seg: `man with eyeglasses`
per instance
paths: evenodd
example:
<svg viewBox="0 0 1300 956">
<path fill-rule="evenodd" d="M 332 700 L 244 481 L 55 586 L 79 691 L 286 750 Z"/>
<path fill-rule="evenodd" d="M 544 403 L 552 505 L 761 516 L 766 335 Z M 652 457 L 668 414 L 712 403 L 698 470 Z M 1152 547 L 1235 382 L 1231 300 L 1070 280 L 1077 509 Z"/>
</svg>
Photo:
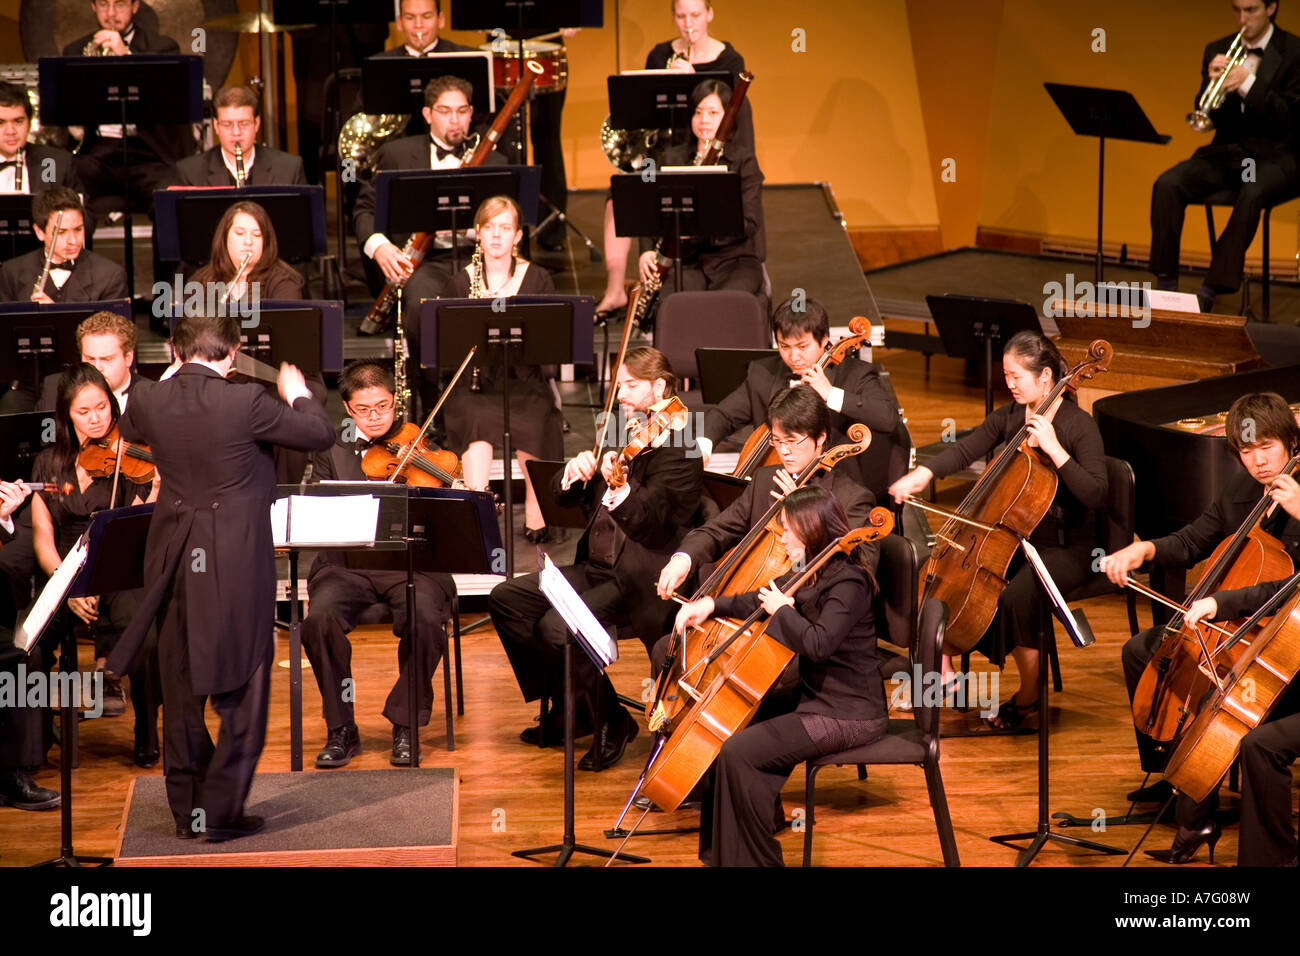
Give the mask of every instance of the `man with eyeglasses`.
<svg viewBox="0 0 1300 956">
<path fill-rule="evenodd" d="M 406 574 L 401 571 L 349 569 L 341 552 L 320 552 L 308 575 L 309 612 L 303 623 L 302 638 L 321 696 L 328 737 L 315 762 L 318 768 L 342 767 L 362 751 L 354 711 L 355 689 L 351 668 L 351 646 L 348 635 L 366 611 L 382 603 L 391 610 L 394 633 L 399 637 L 397 677 L 382 712 L 392 725 L 392 765 L 409 765 L 411 751 L 408 670 L 412 645 L 406 619 Z M 403 424 L 395 418 L 394 374 L 387 365 L 368 360 L 351 363 L 340 376 L 339 389 L 348 416 L 333 447 L 316 453 L 313 462 L 313 480 L 365 481 L 361 461 L 365 451 L 395 433 Z M 416 641 L 425 679 L 420 688 L 419 717 L 421 727 L 429 722 L 433 701 L 433 675 L 440 659 L 445 627 L 450 618 L 454 585 L 449 574 L 416 572 Z"/>
<path fill-rule="evenodd" d="M 214 99 L 215 123 L 218 145 L 200 154 L 184 158 L 176 166 L 176 179 L 181 186 L 229 187 L 237 184 L 236 145 L 241 151 L 246 185 L 308 185 L 301 157 L 258 144 L 261 122 L 261 103 L 259 97 L 245 85 L 221 87 Z"/>
</svg>

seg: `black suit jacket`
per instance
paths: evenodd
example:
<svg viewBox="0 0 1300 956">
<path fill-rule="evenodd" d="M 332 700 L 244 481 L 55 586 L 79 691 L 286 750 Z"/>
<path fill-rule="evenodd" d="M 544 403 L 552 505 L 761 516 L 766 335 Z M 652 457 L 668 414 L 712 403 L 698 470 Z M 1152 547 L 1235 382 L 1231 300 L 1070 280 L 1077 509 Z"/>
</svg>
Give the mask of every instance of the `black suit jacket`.
<svg viewBox="0 0 1300 956">
<path fill-rule="evenodd" d="M 189 124 L 138 124 L 137 134 L 158 157 L 161 162 L 172 164 L 193 153 L 195 146 L 193 131 Z M 132 53 L 145 54 L 179 54 L 181 50 L 177 42 L 172 38 L 152 32 L 136 21 L 129 49 Z M 88 33 L 66 45 L 63 51 L 63 56 L 79 56 L 94 34 Z M 87 152 L 101 140 L 95 125 L 87 126 L 81 152 Z"/>
<path fill-rule="evenodd" d="M 1274 26 L 1274 32 L 1260 60 L 1254 82 L 1244 101 L 1236 92 L 1225 94 L 1223 105 L 1210 113 L 1216 133 L 1209 149 L 1239 145 L 1254 155 L 1274 161 L 1293 161 L 1300 152 L 1300 38 Z M 1208 66 L 1213 57 L 1226 52 L 1235 34 L 1207 44 L 1203 57 L 1201 86 L 1197 94 L 1197 102 L 1209 83 Z"/>
<path fill-rule="evenodd" d="M 1207 558 L 1220 543 L 1235 534 L 1265 493 L 1264 487 L 1243 469 L 1230 479 L 1224 489 L 1204 512 L 1189 524 L 1169 535 L 1154 539 L 1155 555 L 1152 562 L 1157 565 L 1190 568 Z M 1263 529 L 1281 541 L 1295 563 L 1300 567 L 1300 522 L 1278 507 L 1273 515 L 1263 523 Z"/>
<path fill-rule="evenodd" d="M 253 164 L 246 166 L 247 185 L 308 185 L 301 157 L 264 146 L 260 144 L 256 147 Z M 182 159 L 176 166 L 177 184 L 188 186 L 211 186 L 230 187 L 235 185 L 234 179 L 224 164 L 220 146 L 215 146 L 199 154 Z"/>
<path fill-rule="evenodd" d="M 742 494 L 715 518 L 686 535 L 678 550 L 690 556 L 693 571 L 700 572 L 703 567 L 713 564 L 762 521 L 774 502 L 771 492 L 777 489 L 774 477 L 780 466 L 759 468 Z M 845 512 L 851 528 L 863 527 L 875 501 L 874 496 L 864 488 L 841 466 L 829 472 L 819 471 L 807 484 L 825 487 L 833 494 Z M 869 545 L 863 552 L 868 555 L 870 568 L 874 574 L 877 557 L 877 546 Z"/>
<path fill-rule="evenodd" d="M 205 366 L 186 364 L 171 378 L 154 386 L 148 402 L 131 402 L 118 424 L 124 439 L 149 445 L 163 479 L 149 530 L 144 562 L 146 587 L 140 610 L 111 653 L 115 672 L 128 673 L 154 619 L 163 620 L 170 600 L 182 600 L 179 612 L 188 645 L 192 691 L 197 695 L 223 693 L 242 687 L 273 650 L 274 595 L 276 576 L 269 511 L 275 484 L 272 445 L 280 445 L 305 451 L 327 448 L 334 440 L 334 429 L 322 407 L 309 398 L 300 398 L 291 409 L 258 384 L 236 385 Z M 173 587 L 183 579 L 183 596 L 174 596 Z"/>
<path fill-rule="evenodd" d="M 476 47 L 459 44 L 444 37 L 439 37 L 433 53 L 470 52 L 478 52 Z M 377 58 L 411 57 L 412 56 L 403 44 L 393 48 L 386 49 L 374 55 Z"/>
<path fill-rule="evenodd" d="M 430 137 L 425 134 L 418 136 L 409 136 L 386 143 L 375 152 L 374 171 L 417 169 L 430 170 Z M 376 192 L 372 181 L 361 182 L 353 214 L 355 231 L 359 244 L 363 245 L 375 231 Z M 506 165 L 506 159 L 495 150 L 487 155 L 483 165 Z M 400 247 L 406 241 L 407 235 L 388 235 L 389 239 Z M 434 254 L 436 250 L 430 249 L 430 255 Z M 473 224 L 469 221 L 466 228 Z"/>
<path fill-rule="evenodd" d="M 889 483 L 889 452 L 900 423 L 897 407 L 890 399 L 875 365 L 851 357 L 828 369 L 827 375 L 833 386 L 844 390 L 842 411 L 832 411 L 830 417 L 832 432 L 827 441 L 829 446 L 844 441 L 850 424 L 863 423 L 872 431 L 871 443 L 866 452 L 844 463 L 873 494 L 882 493 Z M 770 402 L 779 391 L 789 386 L 794 374 L 778 355 L 749 364 L 745 381 L 719 404 L 706 409 L 702 434 L 716 445 L 742 427 L 766 423 Z"/>
<path fill-rule="evenodd" d="M 41 395 L 36 407 L 37 411 L 54 411 L 56 407 L 58 384 L 61 374 L 53 373 L 43 378 Z M 126 390 L 128 405 L 132 402 L 145 399 L 148 395 L 151 388 L 158 383 L 153 380 L 142 376 L 133 371 Z"/>
<path fill-rule="evenodd" d="M 66 150 L 52 146 L 38 145 L 28 145 L 24 147 L 25 161 L 25 179 L 28 191 L 34 195 L 54 186 L 63 186 L 71 189 L 79 194 L 85 195 L 85 188 L 77 172 L 73 155 Z"/>
<path fill-rule="evenodd" d="M 61 290 L 48 275 L 43 289 L 54 302 L 98 302 L 129 297 L 125 271 L 111 260 L 84 249 Z M 44 266 L 45 253 L 41 248 L 10 260 L 0 267 L 0 302 L 29 302 L 34 285 Z"/>
<path fill-rule="evenodd" d="M 663 633 L 674 610 L 673 603 L 659 599 L 654 590 L 660 572 L 692 526 L 700 507 L 703 484 L 702 461 L 696 448 L 670 444 L 647 450 L 633 459 L 628 468 L 629 496 L 609 513 L 620 533 L 616 535 L 614 571 L 626 596 L 629 616 L 638 637 L 653 638 Z M 576 482 L 566 491 L 561 489 L 563 470 L 554 475 L 551 492 L 561 506 L 581 506 L 590 519 L 576 550 L 575 564 L 589 561 L 589 538 L 608 486 L 598 470 L 590 482 Z"/>
</svg>

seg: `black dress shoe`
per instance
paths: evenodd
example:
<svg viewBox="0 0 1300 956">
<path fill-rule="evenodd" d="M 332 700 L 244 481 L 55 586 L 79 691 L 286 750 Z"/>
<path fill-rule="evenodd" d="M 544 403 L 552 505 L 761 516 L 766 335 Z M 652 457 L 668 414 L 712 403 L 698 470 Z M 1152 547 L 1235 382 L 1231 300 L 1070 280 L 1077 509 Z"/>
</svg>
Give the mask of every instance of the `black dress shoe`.
<svg viewBox="0 0 1300 956">
<path fill-rule="evenodd" d="M 341 767 L 347 765 L 352 757 L 360 754 L 362 750 L 358 729 L 354 722 L 331 730 L 324 746 L 317 756 L 315 762 L 316 767 L 321 768 Z"/>
<path fill-rule="evenodd" d="M 159 748 L 155 747 L 141 746 L 137 745 L 134 750 L 134 763 L 139 767 L 147 769 L 153 767 L 158 761 L 160 754 Z"/>
<path fill-rule="evenodd" d="M 390 764 L 397 766 L 409 766 L 411 762 L 411 745 L 410 730 L 406 727 L 394 726 L 392 752 L 390 758 Z"/>
<path fill-rule="evenodd" d="M 564 717 L 562 708 L 555 707 L 549 710 L 545 724 L 537 724 L 524 729 L 519 735 L 522 742 L 535 746 L 562 746 L 564 742 Z M 592 728 L 587 720 L 575 716 L 575 740 L 592 734 Z"/>
<path fill-rule="evenodd" d="M 536 529 L 530 528 L 526 528 L 524 532 L 524 537 L 532 544 L 538 544 L 550 542 L 553 537 L 553 529 L 549 526 L 545 525 L 541 528 Z"/>
<path fill-rule="evenodd" d="M 1136 803 L 1165 803 L 1173 793 L 1173 789 L 1167 780 L 1162 779 L 1152 784 L 1130 791 L 1126 797 L 1129 801 Z"/>
<path fill-rule="evenodd" d="M 1214 849 L 1221 835 L 1221 829 L 1217 819 L 1212 819 L 1209 823 L 1197 829 L 1191 829 L 1180 826 L 1171 847 L 1166 850 L 1145 850 L 1147 856 L 1162 862 L 1181 865 L 1192 861 L 1203 842 L 1209 845 L 1209 862 L 1213 864 Z"/>
<path fill-rule="evenodd" d="M 620 761 L 629 742 L 634 739 L 639 731 L 639 726 L 624 710 L 621 717 L 616 717 L 611 721 L 606 722 L 593 743 L 592 748 L 580 761 L 578 766 L 580 770 L 589 771 L 595 770 L 595 760 L 596 748 L 600 747 L 601 769 L 608 769 Z"/>
<path fill-rule="evenodd" d="M 29 773 L 22 769 L 0 771 L 0 806 L 9 805 L 21 810 L 40 811 L 54 809 L 62 804 L 59 792 L 38 786 Z"/>
<path fill-rule="evenodd" d="M 175 837 L 182 840 L 192 840 L 197 838 L 199 834 L 186 822 L 177 821 L 175 825 Z"/>
<path fill-rule="evenodd" d="M 253 815 L 242 815 L 223 827 L 210 828 L 206 834 L 206 842 L 213 843 L 223 842 L 251 835 L 263 829 L 265 822 L 262 817 Z"/>
</svg>

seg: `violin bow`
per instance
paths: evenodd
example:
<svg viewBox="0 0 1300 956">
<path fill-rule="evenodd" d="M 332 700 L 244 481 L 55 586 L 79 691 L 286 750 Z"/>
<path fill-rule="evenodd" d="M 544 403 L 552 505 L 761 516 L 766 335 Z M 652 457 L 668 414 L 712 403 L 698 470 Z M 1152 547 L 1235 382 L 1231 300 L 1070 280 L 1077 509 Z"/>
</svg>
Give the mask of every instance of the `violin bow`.
<svg viewBox="0 0 1300 956">
<path fill-rule="evenodd" d="M 632 320 L 641 292 L 639 285 L 633 288 L 629 299 L 627 315 L 616 362 L 613 368 L 603 411 L 597 430 L 595 445 L 593 449 L 593 457 L 598 458 L 608 432 L 608 424 L 617 393 L 616 378 L 626 356 L 633 324 Z"/>
<path fill-rule="evenodd" d="M 477 344 L 471 348 L 448 384 L 439 397 L 434 407 L 427 417 L 415 439 L 405 453 L 389 480 L 395 482 L 427 433 L 440 409 L 477 351 Z"/>
</svg>

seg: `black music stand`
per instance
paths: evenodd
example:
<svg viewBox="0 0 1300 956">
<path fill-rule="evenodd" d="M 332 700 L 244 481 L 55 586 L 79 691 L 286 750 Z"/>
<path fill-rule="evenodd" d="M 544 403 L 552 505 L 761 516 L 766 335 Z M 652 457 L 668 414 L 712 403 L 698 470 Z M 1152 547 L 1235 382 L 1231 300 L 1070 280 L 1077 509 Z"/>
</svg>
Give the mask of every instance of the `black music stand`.
<svg viewBox="0 0 1300 956">
<path fill-rule="evenodd" d="M 586 530 L 589 518 L 579 506 L 560 506 L 549 493 L 554 476 L 564 470 L 567 462 L 542 459 L 530 459 L 524 465 L 531 483 L 537 493 L 538 502 L 546 525 L 556 527 L 579 530 Z"/>
<path fill-rule="evenodd" d="M 657 71 L 634 71 L 607 76 L 607 85 L 610 113 L 610 126 L 617 129 L 662 129 L 683 130 L 689 128 L 693 108 L 690 103 L 690 94 L 702 81 L 713 80 L 724 82 L 730 87 L 733 83 L 732 73 L 724 70 L 689 73 Z"/>
<path fill-rule="evenodd" d="M 470 105 L 479 117 L 491 117 L 495 111 L 495 92 L 492 73 L 491 54 L 487 51 L 435 53 L 420 57 L 370 56 L 361 64 L 363 111 L 368 114 L 404 114 L 420 116 L 425 104 L 425 89 L 430 81 L 439 76 L 456 76 L 471 84 L 473 94 Z"/>
<path fill-rule="evenodd" d="M 703 168 L 659 169 L 654 176 L 643 178 L 641 173 L 618 174 L 611 177 L 611 182 L 616 235 L 658 237 L 666 243 L 671 239 L 673 251 L 674 291 L 682 292 L 682 237 L 742 236 L 745 231 L 740 175 L 722 168 L 714 171 Z"/>
<path fill-rule="evenodd" d="M 0 195 L 0 261 L 6 261 L 42 247 L 42 243 L 36 236 L 32 227 L 32 196 L 27 194 Z"/>
<path fill-rule="evenodd" d="M 203 58 L 196 55 L 174 55 L 134 54 L 122 57 L 42 57 L 39 62 L 39 81 L 42 121 L 50 125 L 79 125 L 122 124 L 122 147 L 124 177 L 130 181 L 130 154 L 125 127 L 133 121 L 137 126 L 196 123 L 203 121 L 202 84 Z M 124 204 L 124 261 L 128 287 L 134 293 L 133 219 L 128 195 Z"/>
<path fill-rule="evenodd" d="M 985 390 L 985 416 L 993 410 L 993 395 L 995 344 L 1003 345 L 1019 331 L 1041 331 L 1041 326 L 1037 311 L 1027 303 L 1014 300 L 952 294 L 927 296 L 926 300 L 946 352 L 950 357 L 982 360 Z"/>
<path fill-rule="evenodd" d="M 163 260 L 201 265 L 209 260 L 213 237 L 220 220 L 230 206 L 239 201 L 253 201 L 264 207 L 275 229 L 280 258 L 291 263 L 307 262 L 328 253 L 323 187 L 310 185 L 296 186 L 265 185 L 240 188 L 175 187 L 155 192 L 155 228 L 160 256 Z"/>
<path fill-rule="evenodd" d="M 510 367 L 588 362 L 592 347 L 594 300 L 591 296 L 517 296 L 506 299 L 441 299 L 424 301 L 420 314 L 422 367 L 454 367 L 475 345 L 485 366 L 499 361 L 502 373 L 504 502 L 505 514 L 506 578 L 513 577 L 514 563 L 512 463 L 514 455 L 510 427 Z"/>
<path fill-rule="evenodd" d="M 241 326 L 241 352 L 276 369 L 283 361 L 296 366 L 307 376 L 342 370 L 343 304 L 335 300 L 266 300 L 259 303 L 248 318 L 237 318 Z M 171 323 L 173 330 L 181 310 L 173 310 Z M 235 312 L 233 303 L 231 315 L 238 317 L 241 313 Z"/>
<path fill-rule="evenodd" d="M 1098 188 L 1097 243 L 1095 263 L 1095 283 L 1101 284 L 1103 276 L 1102 229 L 1103 224 L 1105 143 L 1107 138 L 1165 145 L 1172 137 L 1157 132 L 1133 95 L 1127 91 L 1054 83 L 1044 83 L 1045 88 L 1076 135 L 1098 136 Z"/>
<path fill-rule="evenodd" d="M 145 545 L 154 505 L 150 503 L 95 512 L 85 533 L 88 544 L 87 559 L 65 590 L 64 599 L 142 588 Z M 36 865 L 79 867 L 85 864 L 103 866 L 112 864 L 112 858 L 78 856 L 72 847 L 72 770 L 77 741 L 76 731 L 78 714 L 70 693 L 60 700 L 60 718 L 62 737 L 60 748 L 61 800 L 61 855 Z M 76 670 L 76 637 L 73 628 L 65 628 L 60 651 L 61 660 Z M 38 642 L 48 628 L 52 615 L 34 638 Z"/>
<path fill-rule="evenodd" d="M 53 442 L 50 412 L 33 411 L 16 413 L 0 414 L 0 476 L 9 481 L 30 480 L 35 457 Z"/>
<path fill-rule="evenodd" d="M 701 397 L 706 405 L 717 405 L 745 382 L 751 362 L 766 360 L 779 354 L 776 349 L 714 348 L 699 347 L 695 351 L 701 389 Z"/>
<path fill-rule="evenodd" d="M 100 309 L 104 304 L 18 302 L 0 305 L 0 382 L 17 384 L 17 388 L 30 387 L 33 395 L 39 397 L 44 378 L 80 361 L 80 352 L 76 338 L 76 328 L 87 317 Z M 129 315 L 129 303 L 121 299 L 121 304 L 127 306 Z M 109 309 L 120 314 L 120 307 Z"/>
</svg>

